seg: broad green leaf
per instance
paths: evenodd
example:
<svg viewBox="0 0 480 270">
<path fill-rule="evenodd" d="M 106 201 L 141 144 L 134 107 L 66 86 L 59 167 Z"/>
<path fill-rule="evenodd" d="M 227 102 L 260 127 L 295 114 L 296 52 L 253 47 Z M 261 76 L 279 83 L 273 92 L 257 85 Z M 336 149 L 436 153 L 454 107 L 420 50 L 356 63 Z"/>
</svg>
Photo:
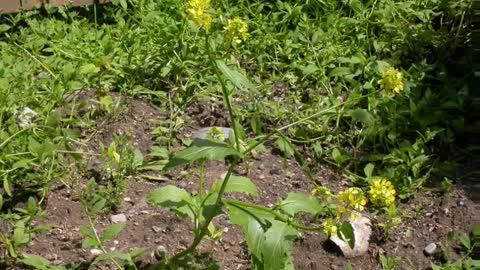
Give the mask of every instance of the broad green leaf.
<svg viewBox="0 0 480 270">
<path fill-rule="evenodd" d="M 307 76 L 314 73 L 318 71 L 319 69 L 316 65 L 312 64 L 311 64 L 307 66 L 302 68 L 302 71 L 303 75 Z"/>
<path fill-rule="evenodd" d="M 286 264 L 289 259 L 291 260 L 291 256 L 290 252 L 293 242 L 298 236 L 298 232 L 294 228 L 283 222 L 272 220 L 272 225 L 266 232 L 264 236 L 264 240 L 262 244 L 263 265 L 265 270 L 276 270 L 285 269 Z"/>
<path fill-rule="evenodd" d="M 147 251 L 149 250 L 145 248 L 139 248 L 141 249 L 136 249 L 132 250 L 129 254 L 132 259 L 133 260 L 134 260 L 139 256 L 143 254 Z"/>
<path fill-rule="evenodd" d="M 341 165 L 343 162 L 343 157 L 340 151 L 336 148 L 334 150 L 333 148 L 332 155 L 333 159 L 334 159 L 337 164 L 337 165 Z"/>
<path fill-rule="evenodd" d="M 192 209 L 195 204 L 192 198 L 188 192 L 184 190 L 171 185 L 169 185 L 164 187 L 156 189 L 148 195 L 147 200 L 149 203 L 157 205 L 171 209 L 181 216 L 187 216 L 193 219 L 194 215 Z"/>
<path fill-rule="evenodd" d="M 101 212 L 104 207 L 106 203 L 106 199 L 102 198 L 100 199 L 94 203 L 93 208 L 92 206 L 91 212 L 92 214 L 96 214 L 100 212 Z"/>
<path fill-rule="evenodd" d="M 289 193 L 286 199 L 281 202 L 281 209 L 291 216 L 293 216 L 301 212 L 316 214 L 324 208 L 320 204 L 315 198 L 298 193 Z"/>
<path fill-rule="evenodd" d="M 261 247 L 263 240 L 263 235 L 267 227 L 270 226 L 271 222 L 275 217 L 266 212 L 252 208 L 244 207 L 232 204 L 226 204 L 229 211 L 230 223 L 241 226 L 244 232 L 246 242 L 249 249 L 252 254 L 260 260 L 261 260 Z"/>
<path fill-rule="evenodd" d="M 468 250 L 471 248 L 471 243 L 470 239 L 468 235 L 462 232 L 459 232 L 459 239 L 462 245 Z"/>
<path fill-rule="evenodd" d="M 372 163 L 368 163 L 364 168 L 364 172 L 367 178 L 371 178 L 372 176 L 372 175 L 374 168 L 374 164 Z"/>
<path fill-rule="evenodd" d="M 11 27 L 9 25 L 5 24 L 0 24 L 0 33 L 2 33 L 8 31 Z"/>
<path fill-rule="evenodd" d="M 225 192 L 237 192 L 244 193 L 258 197 L 259 196 L 258 191 L 255 185 L 249 178 L 241 176 L 235 176 L 231 175 L 229 179 L 225 188 Z M 223 180 L 214 183 L 212 187 L 212 191 L 218 192 L 223 182 Z"/>
<path fill-rule="evenodd" d="M 88 237 L 95 238 L 95 237 L 94 233 L 90 227 L 80 226 L 80 228 L 79 229 L 82 234 Z"/>
<path fill-rule="evenodd" d="M 117 223 L 108 227 L 102 238 L 102 241 L 105 241 L 117 236 L 124 228 L 127 225 L 124 223 Z"/>
<path fill-rule="evenodd" d="M 93 64 L 86 64 L 82 66 L 81 66 L 79 70 L 80 74 L 84 75 L 87 74 L 95 74 L 99 72 L 100 72 L 100 68 Z"/>
<path fill-rule="evenodd" d="M 340 239 L 347 242 L 352 249 L 354 248 L 355 242 L 355 238 L 353 228 L 351 224 L 349 222 L 345 221 L 341 224 L 340 229 L 338 235 Z"/>
<path fill-rule="evenodd" d="M 13 237 L 13 242 L 15 247 L 19 247 L 22 245 L 29 243 L 30 239 L 30 235 L 29 234 L 25 232 L 25 223 L 23 220 L 19 220 L 15 225 Z"/>
<path fill-rule="evenodd" d="M 473 230 L 472 229 L 473 236 L 477 237 L 480 236 L 480 226 L 479 224 L 475 224 L 477 225 L 474 225 Z"/>
<path fill-rule="evenodd" d="M 343 67 L 336 67 L 338 68 L 334 68 L 329 74 L 329 77 L 342 76 L 344 76 L 352 73 L 350 69 L 351 68 Z"/>
<path fill-rule="evenodd" d="M 169 162 L 165 165 L 164 170 L 168 170 L 183 164 L 202 159 L 213 160 L 224 160 L 228 156 L 240 156 L 240 154 L 233 148 L 227 144 L 221 142 L 204 139 L 195 139 L 190 146 L 176 154 Z"/>
<path fill-rule="evenodd" d="M 132 258 L 131 258 L 130 254 L 126 253 L 114 252 L 110 252 L 96 258 L 92 263 L 93 266 L 99 262 L 108 260 L 113 259 L 119 259 L 128 262 L 129 264 L 133 264 Z"/>
<path fill-rule="evenodd" d="M 280 150 L 288 157 L 293 156 L 295 152 L 289 141 L 288 141 L 283 137 L 279 137 L 276 142 Z"/>
<path fill-rule="evenodd" d="M 224 76 L 229 80 L 238 88 L 246 88 L 250 90 L 254 90 L 255 89 L 254 85 L 250 82 L 248 78 L 239 72 L 231 69 L 227 66 L 223 60 L 216 60 L 215 62 L 217 66 Z"/>
<path fill-rule="evenodd" d="M 19 261 L 24 264 L 32 267 L 39 270 L 55 270 L 66 269 L 63 267 L 59 267 L 50 265 L 49 261 L 42 257 L 37 255 L 27 254 L 23 254 L 22 258 L 19 258 Z"/>
<path fill-rule="evenodd" d="M 90 237 L 86 237 L 82 243 L 82 248 L 98 247 L 101 244 L 94 238 Z"/>
<path fill-rule="evenodd" d="M 374 123 L 374 119 L 373 117 L 367 110 L 363 109 L 354 109 L 349 112 L 350 116 L 354 119 L 361 122 L 366 125 L 370 125 Z"/>
</svg>

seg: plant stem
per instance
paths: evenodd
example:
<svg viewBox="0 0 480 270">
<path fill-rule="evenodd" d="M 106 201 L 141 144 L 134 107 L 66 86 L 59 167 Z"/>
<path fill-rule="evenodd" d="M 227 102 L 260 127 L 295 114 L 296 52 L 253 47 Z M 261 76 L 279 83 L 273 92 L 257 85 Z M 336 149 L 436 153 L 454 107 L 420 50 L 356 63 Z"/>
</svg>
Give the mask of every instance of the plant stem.
<svg viewBox="0 0 480 270">
<path fill-rule="evenodd" d="M 196 248 L 201 242 L 207 233 L 209 224 L 210 224 L 214 217 L 214 215 L 210 215 L 204 222 L 201 226 L 199 232 L 200 232 L 194 239 L 191 245 L 186 249 L 170 258 L 169 262 L 174 262 L 188 254 L 193 252 Z M 238 160 L 234 160 L 229 167 L 228 171 L 224 179 L 221 187 L 218 193 L 217 200 L 216 198 L 215 206 L 220 207 L 222 204 L 222 198 L 227 184 L 230 177 L 238 163 Z"/>
<path fill-rule="evenodd" d="M 209 61 L 211 66 L 214 70 L 217 77 L 221 85 L 222 92 L 224 99 L 226 105 L 229 113 L 229 117 L 231 122 L 231 128 L 233 129 L 235 138 L 236 149 L 240 152 L 239 133 L 237 129 L 236 120 L 232 105 L 231 105 L 229 92 L 221 75 L 218 69 L 218 67 L 214 60 L 214 58 L 211 53 L 209 42 L 209 37 L 208 32 L 205 37 L 205 44 Z"/>
<path fill-rule="evenodd" d="M 300 224 L 293 223 L 282 215 L 272 210 L 272 209 L 257 205 L 244 202 L 235 200 L 223 200 L 224 203 L 239 207 L 244 207 L 251 208 L 262 211 L 266 212 L 274 216 L 279 220 L 288 224 L 297 229 L 299 229 L 305 231 L 319 231 L 323 229 L 322 227 L 307 227 Z"/>
<path fill-rule="evenodd" d="M 199 181 L 199 195 L 200 201 L 202 201 L 204 196 L 204 185 L 205 167 L 206 162 L 205 160 L 201 160 L 200 163 Z"/>
</svg>

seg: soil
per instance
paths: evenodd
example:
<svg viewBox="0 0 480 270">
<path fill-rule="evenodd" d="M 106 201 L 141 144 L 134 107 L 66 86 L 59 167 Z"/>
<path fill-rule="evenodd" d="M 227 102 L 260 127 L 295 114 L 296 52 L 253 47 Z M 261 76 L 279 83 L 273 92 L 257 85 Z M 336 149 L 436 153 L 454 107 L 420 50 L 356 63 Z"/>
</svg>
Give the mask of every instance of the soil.
<svg viewBox="0 0 480 270">
<path fill-rule="evenodd" d="M 387 240 L 382 239 L 380 231 L 374 229 L 368 253 L 358 258 L 346 259 L 335 248 L 322 233 L 302 232 L 293 249 L 295 268 L 299 270 L 344 269 L 350 263 L 353 269 L 379 269 L 379 255 L 400 256 L 410 261 L 414 269 L 429 269 L 431 262 L 438 262 L 438 256 L 425 256 L 423 250 L 429 243 L 446 244 L 447 233 L 452 229 L 459 231 L 470 232 L 474 224 L 480 224 L 480 205 L 466 195 L 465 186 L 458 183 L 448 195 L 421 190 L 412 198 L 397 205 L 404 216 L 402 224 L 396 228 Z M 193 238 L 190 232 L 192 226 L 189 220 L 182 220 L 169 210 L 147 204 L 146 197 L 154 189 L 167 185 L 174 185 L 192 192 L 197 189 L 198 177 L 198 167 L 188 167 L 182 168 L 190 173 L 185 178 L 177 171 L 167 174 L 149 172 L 153 175 L 165 178 L 163 182 L 150 182 L 134 176 L 128 179 L 128 191 L 123 200 L 113 211 L 98 216 L 96 229 L 100 234 L 111 224 L 110 217 L 115 214 L 126 214 L 126 227 L 118 237 L 106 243 L 106 248 L 111 251 L 128 252 L 136 248 L 149 249 L 138 260 L 139 269 L 144 269 L 156 263 L 154 252 L 158 246 L 164 246 L 170 255 L 182 250 L 190 244 Z M 53 229 L 38 233 L 24 252 L 40 255 L 55 264 L 67 265 L 67 269 L 75 265 L 81 265 L 81 269 L 114 269 L 107 263 L 91 265 L 94 256 L 90 249 L 82 248 L 83 235 L 80 231 L 80 226 L 88 226 L 88 221 L 78 200 L 92 171 L 98 171 L 98 161 L 94 155 L 88 163 L 92 170 L 78 170 L 72 165 L 64 165 L 70 171 L 69 188 L 61 181 L 54 181 L 43 206 L 49 218 L 38 220 L 36 224 L 53 224 Z M 270 206 L 290 192 L 309 193 L 313 187 L 300 164 L 291 159 L 286 159 L 274 151 L 260 153 L 248 167 L 243 163 L 235 173 L 249 177 L 257 186 L 260 193 L 259 198 L 230 194 L 228 196 L 263 205 Z M 157 143 L 150 133 L 163 116 L 158 110 L 146 101 L 123 98 L 127 104 L 118 117 L 110 118 L 100 117 L 95 126 L 80 130 L 88 142 L 81 151 L 98 154 L 100 142 L 108 146 L 114 134 L 130 134 L 129 138 L 145 156 L 152 145 Z M 221 262 L 224 269 L 240 270 L 249 268 L 249 254 L 240 228 L 229 224 L 227 216 L 223 215 L 216 219 L 217 228 L 224 228 L 222 239 L 214 243 L 206 240 L 200 245 L 199 252 L 209 254 L 209 260 Z M 320 164 L 313 169 L 315 180 L 336 191 L 349 187 L 350 183 L 334 168 Z M 219 115 L 218 107 L 213 107 L 197 102 L 184 116 L 188 124 L 200 127 L 225 122 L 220 117 L 208 119 L 209 108 L 214 108 Z M 228 170 L 225 162 L 208 162 L 206 168 L 206 181 L 209 186 Z M 86 91 L 77 97 L 87 103 L 87 108 L 94 105 L 91 92 Z M 452 258 L 459 258 L 462 254 L 456 250 L 458 242 L 446 249 Z M 189 137 L 193 130 L 186 127 L 179 136 Z M 323 220 L 312 223 L 305 219 L 308 226 L 318 226 Z M 8 226 L 2 223 L 2 231 Z"/>
</svg>

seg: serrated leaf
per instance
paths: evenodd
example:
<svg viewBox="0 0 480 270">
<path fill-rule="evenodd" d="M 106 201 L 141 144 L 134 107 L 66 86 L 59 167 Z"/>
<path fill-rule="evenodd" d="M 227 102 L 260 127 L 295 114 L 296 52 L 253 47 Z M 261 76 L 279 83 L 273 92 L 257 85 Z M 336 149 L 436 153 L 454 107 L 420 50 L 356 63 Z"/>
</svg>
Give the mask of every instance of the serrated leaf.
<svg viewBox="0 0 480 270">
<path fill-rule="evenodd" d="M 374 123 L 374 119 L 373 117 L 367 110 L 363 109 L 354 109 L 349 112 L 350 116 L 354 119 L 361 122 L 366 125 L 370 125 Z"/>
<path fill-rule="evenodd" d="M 110 260 L 111 259 L 119 259 L 128 262 L 129 264 L 133 264 L 132 258 L 131 258 L 130 254 L 126 253 L 114 252 L 110 252 L 96 258 L 92 263 L 92 265 L 94 265 L 102 261 Z"/>
<path fill-rule="evenodd" d="M 341 224 L 340 229 L 338 235 L 340 239 L 347 242 L 352 249 L 354 248 L 355 242 L 355 237 L 352 225 L 349 222 L 345 221 Z"/>
<path fill-rule="evenodd" d="M 229 80 L 238 88 L 247 88 L 250 90 L 254 90 L 255 88 L 248 78 L 239 72 L 231 69 L 227 66 L 223 60 L 216 60 L 215 62 L 217 66 L 224 76 Z"/>
<path fill-rule="evenodd" d="M 459 239 L 462 245 L 468 250 L 471 248 L 471 243 L 470 239 L 468 235 L 462 232 L 459 232 Z"/>
<path fill-rule="evenodd" d="M 264 236 L 264 240 L 262 244 L 262 248 L 263 266 L 265 270 L 276 270 L 285 269 L 286 264 L 289 259 L 291 260 L 291 256 L 290 252 L 293 242 L 298 236 L 298 232 L 294 228 L 283 222 L 272 220 L 272 225 L 267 231 Z"/>
<path fill-rule="evenodd" d="M 195 139 L 190 146 L 176 154 L 169 162 L 165 165 L 164 170 L 168 170 L 183 164 L 202 159 L 212 160 L 216 160 L 220 161 L 225 159 L 228 156 L 241 156 L 238 152 L 228 144 L 216 141 L 205 139 Z"/>
<path fill-rule="evenodd" d="M 368 163 L 364 168 L 364 172 L 367 178 L 371 178 L 372 176 L 372 175 L 374 168 L 374 164 L 372 163 Z"/>
<path fill-rule="evenodd" d="M 235 176 L 231 175 L 229 179 L 225 188 L 225 192 L 238 192 L 247 194 L 252 195 L 257 197 L 259 196 L 258 191 L 255 185 L 249 178 L 241 176 Z M 212 187 L 212 191 L 218 192 L 223 182 L 223 180 L 214 183 Z"/>
<path fill-rule="evenodd" d="M 316 214 L 322 210 L 323 208 L 318 201 L 313 197 L 298 193 L 289 193 L 286 199 L 281 202 L 280 208 L 288 214 L 292 216 L 302 212 L 313 214 Z"/>
<path fill-rule="evenodd" d="M 294 150 L 289 141 L 288 141 L 283 137 L 279 137 L 276 142 L 280 150 L 288 157 L 293 156 L 294 154 Z"/>
<path fill-rule="evenodd" d="M 80 74 L 84 75 L 87 74 L 95 74 L 99 72 L 100 72 L 100 68 L 93 64 L 86 64 L 82 66 L 81 66 L 79 70 Z"/>
<path fill-rule="evenodd" d="M 117 236 L 124 228 L 127 225 L 124 223 L 117 223 L 108 227 L 102 238 L 102 241 L 105 241 Z"/>
<path fill-rule="evenodd" d="M 193 219 L 194 215 L 192 209 L 195 204 L 192 198 L 189 193 L 184 190 L 171 185 L 169 185 L 164 187 L 156 189 L 148 195 L 147 200 L 149 203 L 157 205 L 168 208 L 174 211 L 178 214 L 182 216 L 187 216 Z"/>
</svg>

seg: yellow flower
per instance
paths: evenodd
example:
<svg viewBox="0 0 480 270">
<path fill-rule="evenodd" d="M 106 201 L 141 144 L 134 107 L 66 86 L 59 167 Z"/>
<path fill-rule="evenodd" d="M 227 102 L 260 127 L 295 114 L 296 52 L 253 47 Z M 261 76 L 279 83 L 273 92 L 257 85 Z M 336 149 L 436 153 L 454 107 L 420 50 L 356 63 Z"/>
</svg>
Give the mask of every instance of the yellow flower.
<svg viewBox="0 0 480 270">
<path fill-rule="evenodd" d="M 323 231 L 327 236 L 331 236 L 333 234 L 337 234 L 338 228 L 335 221 L 331 218 L 328 218 L 323 224 Z"/>
<path fill-rule="evenodd" d="M 211 26 L 212 18 L 208 13 L 208 11 L 210 8 L 210 4 L 211 0 L 190 0 L 187 2 L 186 9 L 187 17 L 200 27 L 204 27 L 205 29 L 209 30 Z"/>
<path fill-rule="evenodd" d="M 226 37 L 226 41 L 225 48 L 228 49 L 230 48 L 232 41 L 238 44 L 247 40 L 249 36 L 248 29 L 248 24 L 244 21 L 238 17 L 236 17 L 232 20 L 228 20 L 228 25 L 224 28 L 227 32 Z"/>
<path fill-rule="evenodd" d="M 370 200 L 372 204 L 378 207 L 387 206 L 387 207 L 393 204 L 395 200 L 395 196 L 396 192 L 391 182 L 385 179 L 378 179 L 373 181 L 368 192 Z"/>
<path fill-rule="evenodd" d="M 366 199 L 364 194 L 362 190 L 358 188 L 349 188 L 339 193 L 336 200 L 347 205 L 358 211 L 363 211 L 364 207 L 366 203 Z"/>
<path fill-rule="evenodd" d="M 378 83 L 384 87 L 388 96 L 392 96 L 397 93 L 399 93 L 404 89 L 403 78 L 403 73 L 399 71 L 393 67 L 389 67 L 383 72 L 382 77 L 383 78 L 378 81 Z"/>
</svg>

